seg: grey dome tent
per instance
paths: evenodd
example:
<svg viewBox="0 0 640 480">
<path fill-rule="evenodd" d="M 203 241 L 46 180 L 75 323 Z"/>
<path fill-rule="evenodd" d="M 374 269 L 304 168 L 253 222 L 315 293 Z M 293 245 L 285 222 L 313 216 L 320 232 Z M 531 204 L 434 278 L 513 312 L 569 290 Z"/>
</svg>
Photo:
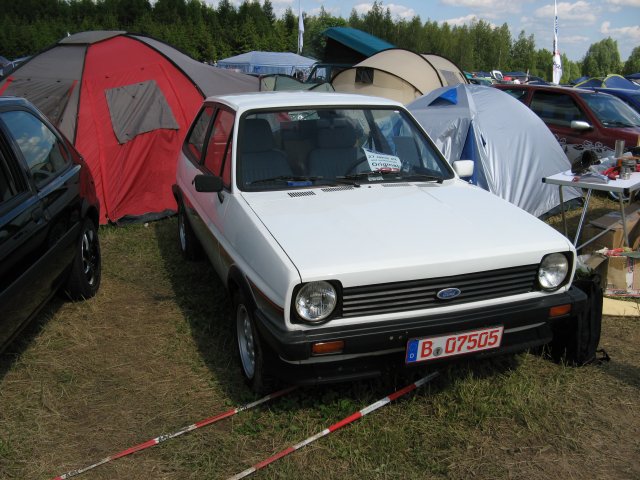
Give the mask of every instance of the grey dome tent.
<svg viewBox="0 0 640 480">
<path fill-rule="evenodd" d="M 558 187 L 542 183 L 541 178 L 570 170 L 571 166 L 565 154 L 553 135 L 538 116 L 520 102 L 506 93 L 492 87 L 460 84 L 452 87 L 439 88 L 409 104 L 408 108 L 427 132 L 449 162 L 461 159 L 469 159 L 475 162 L 474 175 L 469 181 L 516 205 L 537 217 L 548 212 L 560 204 Z M 581 196 L 581 191 L 572 188 L 563 190 L 564 202 Z"/>
</svg>

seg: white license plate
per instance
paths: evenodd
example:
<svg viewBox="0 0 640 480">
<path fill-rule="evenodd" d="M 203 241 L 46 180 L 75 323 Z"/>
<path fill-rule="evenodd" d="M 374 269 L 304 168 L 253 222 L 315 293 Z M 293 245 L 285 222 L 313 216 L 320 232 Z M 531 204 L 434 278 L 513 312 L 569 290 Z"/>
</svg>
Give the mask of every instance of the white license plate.
<svg viewBox="0 0 640 480">
<path fill-rule="evenodd" d="M 476 330 L 460 333 L 435 337 L 419 338 L 409 340 L 407 346 L 406 363 L 413 363 L 426 361 L 480 351 L 498 348 L 501 344 L 504 326 L 497 326 L 489 328 Z"/>
</svg>

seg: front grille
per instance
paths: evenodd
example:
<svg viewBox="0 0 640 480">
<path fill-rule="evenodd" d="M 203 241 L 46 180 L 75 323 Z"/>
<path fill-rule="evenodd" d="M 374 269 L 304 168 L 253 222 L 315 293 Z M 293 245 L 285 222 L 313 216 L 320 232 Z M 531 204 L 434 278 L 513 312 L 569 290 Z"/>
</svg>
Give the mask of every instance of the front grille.
<svg viewBox="0 0 640 480">
<path fill-rule="evenodd" d="M 446 277 L 354 287 L 343 289 L 342 317 L 349 317 L 371 315 L 425 309 L 498 298 L 530 292 L 535 289 L 538 264 Z M 437 298 L 437 292 L 447 288 L 456 288 L 461 291 L 460 295 L 452 299 L 442 300 Z"/>
</svg>

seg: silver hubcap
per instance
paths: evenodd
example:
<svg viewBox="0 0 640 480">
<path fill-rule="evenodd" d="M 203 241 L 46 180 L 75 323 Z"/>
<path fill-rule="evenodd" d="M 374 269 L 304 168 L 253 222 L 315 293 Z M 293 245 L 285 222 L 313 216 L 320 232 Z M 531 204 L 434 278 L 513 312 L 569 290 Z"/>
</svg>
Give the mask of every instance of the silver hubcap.
<svg viewBox="0 0 640 480">
<path fill-rule="evenodd" d="M 237 308 L 236 318 L 237 336 L 240 356 L 243 369 L 247 378 L 252 379 L 255 373 L 255 347 L 254 340 L 250 318 L 245 306 L 241 304 Z"/>
<path fill-rule="evenodd" d="M 88 284 L 92 286 L 96 283 L 96 275 L 98 267 L 98 251 L 97 242 L 95 234 L 92 230 L 88 230 L 83 233 L 81 248 L 83 271 Z"/>
</svg>

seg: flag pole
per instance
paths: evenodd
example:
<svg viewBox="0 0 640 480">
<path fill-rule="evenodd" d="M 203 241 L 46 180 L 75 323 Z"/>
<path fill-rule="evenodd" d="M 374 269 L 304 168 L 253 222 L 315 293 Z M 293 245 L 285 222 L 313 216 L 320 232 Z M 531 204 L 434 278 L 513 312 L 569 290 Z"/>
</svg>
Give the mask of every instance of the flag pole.
<svg viewBox="0 0 640 480">
<path fill-rule="evenodd" d="M 558 19 L 557 4 L 557 0 L 554 0 L 554 29 L 553 52 L 553 61 L 552 74 L 552 83 L 559 84 L 562 76 L 562 70 L 561 59 L 559 50 L 558 45 Z"/>
<path fill-rule="evenodd" d="M 298 49 L 297 53 L 300 55 L 302 53 L 303 45 L 304 23 L 301 10 L 301 0 L 299 0 L 299 9 L 298 42 Z"/>
</svg>

